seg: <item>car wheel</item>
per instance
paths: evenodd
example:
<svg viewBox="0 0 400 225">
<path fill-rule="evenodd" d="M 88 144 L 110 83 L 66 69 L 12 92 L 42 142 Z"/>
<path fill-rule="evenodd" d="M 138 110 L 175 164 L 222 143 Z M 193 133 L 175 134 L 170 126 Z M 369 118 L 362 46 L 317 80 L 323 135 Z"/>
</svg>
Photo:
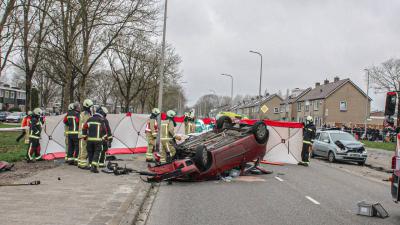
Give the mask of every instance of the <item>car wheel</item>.
<svg viewBox="0 0 400 225">
<path fill-rule="evenodd" d="M 364 166 L 365 165 L 365 161 L 366 160 L 357 162 L 359 166 Z"/>
<path fill-rule="evenodd" d="M 261 144 L 265 144 L 268 140 L 269 136 L 269 132 L 264 122 L 263 121 L 259 121 L 255 123 L 252 128 L 252 132 L 254 135 L 257 142 L 257 143 Z"/>
<path fill-rule="evenodd" d="M 211 165 L 212 160 L 211 157 L 211 153 L 207 151 L 207 149 L 204 145 L 200 145 L 196 147 L 196 152 L 194 157 L 193 160 L 196 166 L 202 171 L 206 171 Z"/>
<path fill-rule="evenodd" d="M 228 128 L 233 126 L 233 123 L 231 118 L 227 116 L 221 116 L 216 122 L 216 126 L 217 130 L 221 130 L 225 128 Z"/>
<path fill-rule="evenodd" d="M 328 161 L 332 163 L 336 161 L 334 153 L 331 151 L 330 151 L 328 155 Z"/>
</svg>

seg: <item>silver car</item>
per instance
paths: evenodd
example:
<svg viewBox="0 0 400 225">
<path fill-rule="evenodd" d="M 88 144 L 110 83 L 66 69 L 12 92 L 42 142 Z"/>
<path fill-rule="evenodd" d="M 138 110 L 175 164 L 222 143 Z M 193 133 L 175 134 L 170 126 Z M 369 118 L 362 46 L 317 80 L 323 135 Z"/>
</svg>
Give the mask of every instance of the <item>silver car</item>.
<svg viewBox="0 0 400 225">
<path fill-rule="evenodd" d="M 348 161 L 357 162 L 360 166 L 364 165 L 367 158 L 367 152 L 362 143 L 358 141 L 349 133 L 337 130 L 328 130 L 324 131 L 318 131 L 313 146 L 312 157 L 317 156 L 326 157 L 330 162 L 341 161 Z"/>
</svg>

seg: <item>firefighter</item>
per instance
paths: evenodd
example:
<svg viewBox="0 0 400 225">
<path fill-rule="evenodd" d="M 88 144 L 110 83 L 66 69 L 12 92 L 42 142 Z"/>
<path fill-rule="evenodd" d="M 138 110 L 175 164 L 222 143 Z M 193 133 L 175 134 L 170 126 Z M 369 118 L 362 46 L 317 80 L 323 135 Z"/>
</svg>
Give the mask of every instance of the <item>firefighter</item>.
<svg viewBox="0 0 400 225">
<path fill-rule="evenodd" d="M 87 140 L 83 138 L 82 133 L 82 131 L 83 127 L 92 114 L 91 111 L 91 107 L 93 106 L 93 102 L 89 99 L 85 99 L 83 103 L 83 109 L 79 117 L 79 131 L 78 135 L 79 141 L 79 152 L 78 163 L 78 167 L 82 169 L 90 169 L 89 165 L 87 161 L 88 156 L 87 149 Z"/>
<path fill-rule="evenodd" d="M 308 166 L 309 164 L 309 155 L 311 151 L 313 141 L 314 141 L 316 133 L 316 128 L 314 124 L 313 123 L 313 118 L 310 116 L 309 115 L 306 119 L 306 124 L 304 125 L 303 132 L 303 143 L 301 157 L 302 155 L 302 161 L 298 163 L 300 164 L 298 165 Z"/>
<path fill-rule="evenodd" d="M 67 148 L 67 157 L 66 162 L 71 165 L 73 165 L 77 164 L 78 160 L 79 150 L 79 141 L 78 137 L 79 129 L 79 119 L 80 113 L 79 104 L 77 103 L 71 103 L 68 108 L 69 110 L 63 121 L 66 127 L 66 137 L 68 141 Z"/>
<path fill-rule="evenodd" d="M 158 131 L 157 117 L 159 116 L 160 112 L 161 111 L 157 108 L 153 108 L 152 112 L 148 121 L 147 122 L 145 131 L 147 139 L 148 144 L 147 148 L 146 157 L 146 162 L 152 162 L 154 161 L 154 157 L 153 154 L 156 144 L 157 135 Z"/>
<path fill-rule="evenodd" d="M 28 111 L 27 115 L 24 117 L 21 123 L 21 128 L 25 128 L 24 129 L 21 134 L 16 140 L 18 142 L 23 138 L 24 138 L 24 142 L 25 144 L 29 144 L 29 124 L 33 113 L 31 112 L 33 111 Z"/>
<path fill-rule="evenodd" d="M 63 124 L 65 125 L 64 127 L 64 131 L 65 147 L 65 162 L 69 161 L 68 160 L 68 137 L 67 133 L 69 129 L 67 125 Z M 72 110 L 73 108 L 73 103 L 70 103 L 68 106 L 68 111 Z M 79 148 L 79 144 L 78 142 L 78 146 Z"/>
<path fill-rule="evenodd" d="M 42 111 L 40 108 L 35 108 L 33 111 L 31 118 L 29 122 L 29 146 L 27 152 L 26 158 L 27 162 L 30 162 L 38 160 L 41 158 L 40 151 L 40 141 L 39 143 L 42 128 L 42 124 L 40 118 Z"/>
<path fill-rule="evenodd" d="M 107 129 L 104 122 L 103 110 L 102 107 L 99 107 L 94 115 L 87 120 L 83 127 L 82 132 L 82 139 L 87 140 L 87 150 L 88 160 L 90 167 L 91 172 L 98 173 L 99 161 L 103 146 L 103 142 L 107 139 Z"/>
<path fill-rule="evenodd" d="M 173 110 L 169 110 L 167 113 L 167 120 L 163 120 L 161 123 L 161 142 L 162 146 L 161 151 L 161 155 L 160 162 L 162 163 L 166 163 L 167 161 L 167 153 L 171 159 L 175 156 L 176 152 L 175 148 L 174 147 L 171 142 L 175 140 L 181 140 L 181 137 L 175 134 L 175 130 L 174 129 L 176 126 L 176 122 L 174 121 L 174 117 L 176 114 Z"/>
<path fill-rule="evenodd" d="M 185 127 L 185 135 L 187 135 L 195 132 L 195 124 L 194 113 L 192 112 L 189 112 L 185 113 L 184 123 Z"/>
<path fill-rule="evenodd" d="M 105 107 L 101 107 L 101 109 L 99 112 L 104 118 L 104 123 L 107 130 L 107 136 L 105 140 L 103 141 L 101 154 L 100 155 L 99 163 L 99 167 L 105 167 L 106 152 L 111 146 L 113 138 L 110 126 L 109 127 L 109 122 L 106 117 L 108 112 L 108 109 Z"/>
</svg>

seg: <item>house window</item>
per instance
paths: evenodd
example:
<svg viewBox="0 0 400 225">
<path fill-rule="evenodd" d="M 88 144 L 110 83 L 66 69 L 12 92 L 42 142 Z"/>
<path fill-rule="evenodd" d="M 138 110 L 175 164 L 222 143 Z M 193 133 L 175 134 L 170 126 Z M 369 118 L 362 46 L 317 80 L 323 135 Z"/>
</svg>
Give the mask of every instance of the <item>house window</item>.
<svg viewBox="0 0 400 225">
<path fill-rule="evenodd" d="M 283 113 L 284 111 L 284 106 L 281 106 L 280 109 L 280 113 Z"/>
<path fill-rule="evenodd" d="M 9 91 L 5 91 L 5 98 L 9 98 Z"/>
<path fill-rule="evenodd" d="M 309 105 L 305 105 L 305 111 L 308 112 L 309 110 Z"/>
<path fill-rule="evenodd" d="M 276 107 L 275 106 L 274 111 L 275 114 L 279 113 L 279 111 L 278 107 Z"/>
<path fill-rule="evenodd" d="M 342 111 L 347 111 L 347 102 L 345 101 L 340 101 L 340 106 L 339 104 L 340 110 L 341 111 L 344 112 Z"/>
<path fill-rule="evenodd" d="M 0 97 L 4 97 L 4 91 L 2 90 L 0 90 Z"/>
<path fill-rule="evenodd" d="M 15 98 L 15 92 L 11 91 L 10 94 L 10 98 L 13 99 Z"/>
<path fill-rule="evenodd" d="M 302 107 L 302 103 L 300 102 L 298 102 L 297 105 L 297 111 L 300 112 L 301 112 Z"/>
<path fill-rule="evenodd" d="M 319 106 L 320 102 L 318 100 L 314 102 L 314 111 L 318 111 L 319 110 Z"/>
</svg>

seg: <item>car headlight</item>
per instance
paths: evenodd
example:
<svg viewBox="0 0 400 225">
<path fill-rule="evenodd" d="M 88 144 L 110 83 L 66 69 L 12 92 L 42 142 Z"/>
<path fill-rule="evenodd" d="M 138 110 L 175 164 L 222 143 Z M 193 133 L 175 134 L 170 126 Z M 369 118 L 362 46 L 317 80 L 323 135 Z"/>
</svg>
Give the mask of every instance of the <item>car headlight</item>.
<svg viewBox="0 0 400 225">
<path fill-rule="evenodd" d="M 343 153 L 347 152 L 347 149 L 342 149 L 339 147 L 337 147 L 336 150 L 338 153 Z"/>
</svg>

